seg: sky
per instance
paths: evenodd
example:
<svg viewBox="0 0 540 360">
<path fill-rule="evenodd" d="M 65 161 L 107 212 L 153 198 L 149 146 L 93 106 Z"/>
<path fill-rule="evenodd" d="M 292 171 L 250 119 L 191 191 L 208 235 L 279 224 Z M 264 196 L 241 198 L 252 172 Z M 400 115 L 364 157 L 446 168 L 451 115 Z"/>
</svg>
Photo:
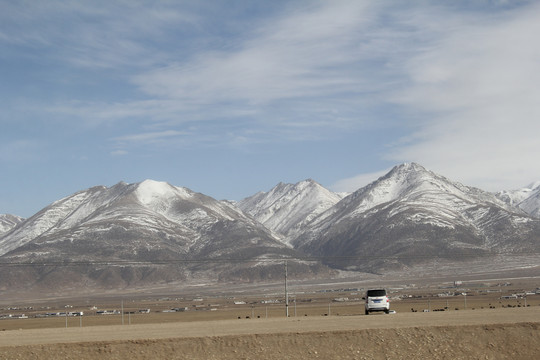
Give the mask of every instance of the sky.
<svg viewBox="0 0 540 360">
<path fill-rule="evenodd" d="M 489 191 L 518 189 L 540 179 L 540 40 L 540 1 L 401 1 L 397 0 L 305 1 L 217 1 L 115 1 L 36 1 L 0 0 L 0 213 L 30 217 L 48 204 L 81 190 L 100 185 L 111 186 L 121 181 L 134 183 L 149 179 L 168 182 L 220 199 L 240 200 L 259 191 L 267 191 L 280 182 L 293 183 L 310 178 L 333 191 L 351 192 L 371 182 L 402 162 L 415 162 L 450 179 Z"/>
</svg>

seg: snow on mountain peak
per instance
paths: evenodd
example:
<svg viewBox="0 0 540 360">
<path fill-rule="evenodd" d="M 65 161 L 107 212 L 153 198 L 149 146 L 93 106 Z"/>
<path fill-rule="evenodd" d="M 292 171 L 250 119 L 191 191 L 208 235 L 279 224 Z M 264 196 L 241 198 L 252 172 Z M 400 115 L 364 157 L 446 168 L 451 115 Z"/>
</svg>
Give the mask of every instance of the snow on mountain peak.
<svg viewBox="0 0 540 360">
<path fill-rule="evenodd" d="M 390 172 L 343 200 L 343 205 L 348 209 L 348 217 L 354 217 L 367 212 L 382 205 L 386 206 L 398 201 L 403 204 L 424 204 L 432 206 L 438 206 L 442 209 L 449 206 L 459 211 L 466 209 L 473 203 L 478 202 L 495 204 L 500 207 L 506 207 L 504 203 L 491 194 L 487 193 L 475 188 L 465 186 L 457 182 L 454 182 L 415 163 L 407 163 L 394 167 Z M 325 216 L 317 220 L 323 222 L 332 213 L 328 212 Z M 406 206 L 396 208 L 404 210 Z"/>
<path fill-rule="evenodd" d="M 153 180 L 146 180 L 140 183 L 139 183 L 135 192 L 137 197 L 141 203 L 148 206 L 158 201 L 162 201 L 168 198 L 172 198 L 177 197 L 188 198 L 192 195 L 184 188 L 176 187 L 164 182 L 157 181 Z"/>
<path fill-rule="evenodd" d="M 405 193 L 410 190 L 411 187 L 415 187 L 420 185 L 427 179 L 434 175 L 423 167 L 415 163 L 404 163 L 393 168 L 390 172 L 376 180 L 370 184 L 354 193 L 349 200 L 351 201 L 356 198 L 362 197 L 362 201 L 359 205 L 355 213 L 363 212 L 368 210 L 381 204 L 390 202 L 400 197 Z M 434 182 L 427 181 L 432 184 Z"/>
<path fill-rule="evenodd" d="M 337 194 L 330 191 L 311 179 L 307 179 L 294 184 L 288 184 L 280 183 L 267 192 L 260 192 L 248 198 L 244 199 L 238 203 L 239 208 L 253 217 L 270 229 L 283 236 L 290 236 L 299 230 L 303 225 L 311 220 L 334 205 L 343 198 L 344 194 Z"/>
<path fill-rule="evenodd" d="M 495 194 L 498 198 L 510 205 L 517 207 L 521 209 L 530 215 L 534 217 L 540 217 L 540 181 L 537 181 L 523 188 L 516 190 L 507 190 L 501 191 Z"/>
</svg>

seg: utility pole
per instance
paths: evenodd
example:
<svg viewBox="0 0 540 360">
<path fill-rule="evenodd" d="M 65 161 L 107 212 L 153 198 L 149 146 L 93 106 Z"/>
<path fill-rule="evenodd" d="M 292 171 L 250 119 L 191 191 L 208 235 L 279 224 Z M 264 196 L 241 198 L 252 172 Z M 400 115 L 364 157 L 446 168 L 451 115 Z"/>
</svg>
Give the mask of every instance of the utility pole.
<svg viewBox="0 0 540 360">
<path fill-rule="evenodd" d="M 287 278 L 288 274 L 287 273 L 287 263 L 286 259 L 284 263 L 285 271 L 285 299 L 286 315 L 287 319 L 289 317 L 288 298 Z"/>
</svg>

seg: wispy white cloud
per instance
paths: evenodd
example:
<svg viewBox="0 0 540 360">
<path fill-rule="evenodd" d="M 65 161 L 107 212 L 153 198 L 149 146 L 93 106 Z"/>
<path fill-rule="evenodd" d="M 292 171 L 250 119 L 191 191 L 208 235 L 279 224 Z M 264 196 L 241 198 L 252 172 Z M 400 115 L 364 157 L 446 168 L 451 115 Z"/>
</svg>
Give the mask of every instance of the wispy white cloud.
<svg viewBox="0 0 540 360">
<path fill-rule="evenodd" d="M 150 95 L 198 102 L 204 99 L 211 99 L 215 102 L 226 101 L 235 101 L 244 102 L 244 107 L 251 104 L 258 105 L 285 99 L 306 98 L 358 91 L 358 82 L 361 71 L 354 71 L 362 57 L 371 58 L 371 54 L 359 54 L 358 33 L 366 29 L 371 22 L 363 14 L 369 12 L 363 2 L 331 2 L 319 7 L 294 9 L 284 17 L 269 20 L 240 43 L 234 44 L 233 48 L 215 51 L 202 52 L 189 62 L 178 62 L 149 72 L 136 77 L 136 82 L 144 92 Z"/>
<path fill-rule="evenodd" d="M 150 4 L 145 1 L 116 1 L 68 2 L 57 0 L 51 0 L 44 3 L 21 4 L 13 3 L 2 3 L 3 10 L 0 19 L 7 31 L 0 30 L 0 41 L 35 50 L 48 59 L 76 66 L 90 68 L 110 68 L 148 66 L 164 60 L 165 53 L 159 50 L 158 44 L 162 41 L 170 40 L 171 30 L 186 29 L 196 24 L 197 16 L 189 10 L 188 6 L 180 7 L 164 2 Z"/>
<path fill-rule="evenodd" d="M 129 152 L 128 151 L 119 149 L 120 150 L 115 150 L 110 153 L 113 156 L 124 156 L 129 154 Z"/>
<path fill-rule="evenodd" d="M 0 142 L 0 162 L 8 163 L 27 162 L 39 161 L 42 155 L 42 146 L 39 142 L 27 139 L 19 139 L 17 140 L 13 140 Z"/>
<path fill-rule="evenodd" d="M 222 51 L 209 51 L 200 53 L 188 62 L 178 62 L 135 76 L 134 81 L 145 94 L 159 98 L 172 99 L 195 106 L 210 119 L 235 117 L 240 108 L 245 114 L 257 114 L 255 122 L 281 125 L 292 121 L 309 123 L 313 127 L 317 127 L 317 119 L 345 105 L 349 107 L 363 102 L 359 95 L 367 89 L 359 85 L 362 75 L 359 62 L 363 57 L 370 58 L 371 54 L 358 55 L 358 44 L 356 40 L 359 32 L 368 27 L 370 22 L 364 18 L 367 6 L 360 2 L 351 3 L 333 2 L 317 7 L 294 9 L 284 17 L 269 20 L 240 42 Z M 180 117 L 179 121 L 184 121 L 186 117 Z"/>
<path fill-rule="evenodd" d="M 161 128 L 181 127 L 197 122 L 248 122 L 251 128 L 257 127 L 263 139 L 265 134 L 292 141 L 320 139 L 370 121 L 369 110 L 373 104 L 371 97 L 383 87 L 371 81 L 377 68 L 371 63 L 384 52 L 380 47 L 391 47 L 385 35 L 371 36 L 376 18 L 373 2 L 363 1 L 353 2 L 335 1 L 290 6 L 273 17 L 266 19 L 248 33 L 230 40 L 220 49 L 201 49 L 187 57 L 174 51 L 168 53 L 161 66 L 150 66 L 131 74 L 131 83 L 137 87 L 139 99 L 106 103 L 100 102 L 74 102 L 51 106 L 48 110 L 86 119 L 87 123 L 99 124 L 137 118 Z M 99 46 L 91 39 L 82 43 L 89 44 L 85 51 L 92 52 Z M 137 55 L 138 50 L 119 49 L 119 53 Z M 99 33 L 91 35 L 99 39 Z M 209 125 L 205 130 L 212 131 Z"/>
<path fill-rule="evenodd" d="M 125 135 L 113 138 L 114 141 L 124 143 L 155 143 L 160 142 L 164 139 L 175 137 L 175 138 L 188 135 L 183 131 L 167 130 L 165 131 L 155 132 L 151 132 L 135 134 Z"/>
<path fill-rule="evenodd" d="M 393 99 L 416 117 L 417 122 L 412 124 L 414 132 L 386 155 L 391 161 L 417 161 L 428 167 L 465 183 L 492 190 L 521 186 L 540 177 L 540 168 L 529 156 L 540 151 L 540 143 L 537 135 L 540 131 L 540 104 L 537 100 L 540 96 L 540 43 L 535 39 L 540 30 L 540 6 L 532 5 L 527 7 L 485 16 L 445 13 L 426 21 L 432 22 L 444 16 L 444 27 L 429 44 L 404 62 L 403 71 L 410 81 L 404 89 L 394 94 Z"/>
<path fill-rule="evenodd" d="M 353 192 L 367 185 L 376 180 L 387 173 L 391 169 L 386 169 L 384 170 L 378 171 L 370 173 L 361 174 L 348 178 L 342 179 L 333 184 L 328 187 L 336 192 Z"/>
<path fill-rule="evenodd" d="M 181 139 L 202 144 L 216 143 L 241 146 L 265 142 L 318 140 L 350 133 L 362 135 L 382 123 L 393 123 L 407 131 L 397 143 L 394 136 L 378 135 L 382 144 L 372 156 L 386 169 L 390 163 L 413 161 L 464 183 L 495 189 L 519 185 L 513 181 L 530 181 L 540 178 L 540 165 L 531 160 L 531 154 L 537 154 L 540 146 L 536 135 L 540 129 L 538 97 L 540 46 L 534 36 L 540 32 L 540 6 L 533 2 L 522 2 L 512 5 L 486 1 L 442 3 L 438 2 L 356 1 L 285 2 L 268 15 L 249 18 L 241 11 L 232 18 L 207 18 L 204 6 L 191 3 L 160 2 L 156 7 L 143 2 L 68 3 L 53 0 L 26 7 L 10 3 L 0 15 L 0 44 L 15 52 L 24 52 L 24 60 L 34 56 L 56 65 L 58 82 L 68 82 L 74 78 L 92 87 L 95 74 L 97 86 L 91 91 L 80 85 L 74 94 L 66 92 L 46 99 L 35 112 L 54 120 L 107 128 L 106 136 L 117 155 L 130 151 L 130 147 L 175 144 Z M 365 181 L 365 176 L 338 181 L 333 188 L 350 188 Z M 247 30 L 228 36 L 220 35 L 222 29 L 239 28 L 248 24 Z M 367 180 L 379 175 L 371 163 Z M 351 145 L 351 154 L 359 150 Z"/>
<path fill-rule="evenodd" d="M 148 131 L 123 135 L 110 138 L 109 141 L 114 150 L 110 151 L 110 155 L 117 157 L 130 155 L 132 150 L 151 147 L 156 148 L 170 147 L 174 145 L 176 147 L 181 146 L 186 147 L 191 141 L 188 131 L 182 131 L 172 130 L 157 131 Z"/>
</svg>

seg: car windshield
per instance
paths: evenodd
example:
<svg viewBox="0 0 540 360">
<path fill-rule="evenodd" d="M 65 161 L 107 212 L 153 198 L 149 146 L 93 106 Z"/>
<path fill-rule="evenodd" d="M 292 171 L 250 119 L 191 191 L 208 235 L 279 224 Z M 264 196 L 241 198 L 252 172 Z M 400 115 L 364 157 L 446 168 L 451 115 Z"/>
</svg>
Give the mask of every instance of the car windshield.
<svg viewBox="0 0 540 360">
<path fill-rule="evenodd" d="M 368 290 L 367 292 L 367 296 L 370 297 L 377 297 L 386 296 L 386 290 L 382 289 L 378 289 L 376 290 Z"/>
</svg>

